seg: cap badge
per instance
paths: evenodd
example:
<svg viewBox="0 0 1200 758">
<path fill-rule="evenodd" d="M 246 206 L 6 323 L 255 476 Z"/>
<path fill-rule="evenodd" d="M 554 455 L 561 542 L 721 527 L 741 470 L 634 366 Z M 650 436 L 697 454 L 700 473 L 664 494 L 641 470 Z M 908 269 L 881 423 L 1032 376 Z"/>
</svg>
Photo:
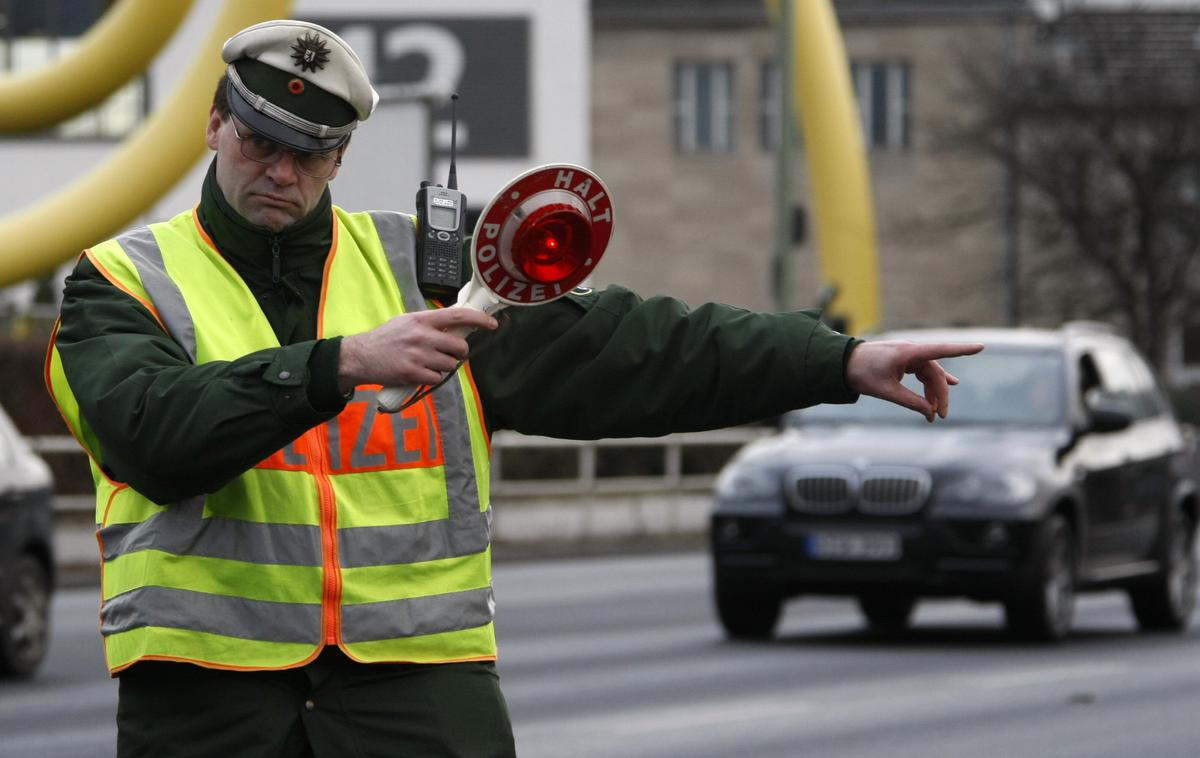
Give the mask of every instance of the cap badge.
<svg viewBox="0 0 1200 758">
<path fill-rule="evenodd" d="M 305 88 L 303 80 L 296 78 L 294 78 L 289 81 L 288 86 L 289 91 L 293 94 L 296 95 L 303 93 Z"/>
<path fill-rule="evenodd" d="M 291 56 L 299 68 L 303 71 L 315 71 L 323 68 L 329 59 L 330 53 L 325 41 L 315 34 L 305 33 L 303 37 L 299 37 L 291 48 L 293 52 Z"/>
</svg>

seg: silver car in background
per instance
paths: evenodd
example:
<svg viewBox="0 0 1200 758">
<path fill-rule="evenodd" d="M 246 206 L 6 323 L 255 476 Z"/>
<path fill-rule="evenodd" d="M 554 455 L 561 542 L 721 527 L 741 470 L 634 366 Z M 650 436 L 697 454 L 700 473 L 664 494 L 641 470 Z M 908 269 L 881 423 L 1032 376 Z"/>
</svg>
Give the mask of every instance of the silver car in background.
<svg viewBox="0 0 1200 758">
<path fill-rule="evenodd" d="M 0 676 L 28 677 L 35 673 L 45 656 L 49 639 L 50 599 L 55 583 L 55 565 L 53 555 L 53 482 L 49 467 L 29 446 L 4 411 L 0 408 Z"/>
</svg>

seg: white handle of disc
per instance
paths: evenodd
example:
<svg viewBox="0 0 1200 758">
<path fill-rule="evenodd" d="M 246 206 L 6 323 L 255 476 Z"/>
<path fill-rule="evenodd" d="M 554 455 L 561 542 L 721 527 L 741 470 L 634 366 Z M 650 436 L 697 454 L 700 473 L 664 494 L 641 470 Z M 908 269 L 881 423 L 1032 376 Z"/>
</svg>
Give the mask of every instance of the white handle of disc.
<svg viewBox="0 0 1200 758">
<path fill-rule="evenodd" d="M 456 304 L 450 308 L 471 308 L 493 315 L 507 305 L 499 300 L 483 285 L 475 277 L 460 290 Z M 419 388 L 415 386 L 385 387 L 377 395 L 378 410 L 387 413 L 393 413 L 401 409 L 406 400 Z M 465 338 L 475 329 L 468 327 L 458 327 L 447 331 L 451 334 Z"/>
</svg>

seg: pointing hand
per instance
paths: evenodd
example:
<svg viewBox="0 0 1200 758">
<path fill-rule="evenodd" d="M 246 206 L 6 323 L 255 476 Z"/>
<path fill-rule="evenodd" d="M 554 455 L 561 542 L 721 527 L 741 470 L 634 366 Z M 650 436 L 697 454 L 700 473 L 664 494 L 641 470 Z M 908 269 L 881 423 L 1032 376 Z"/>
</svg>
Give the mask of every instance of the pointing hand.
<svg viewBox="0 0 1200 758">
<path fill-rule="evenodd" d="M 907 341 L 878 341 L 861 343 L 854 348 L 847 363 L 847 382 L 853 391 L 887 400 L 920 413 L 931 423 L 939 416 L 943 418 L 947 417 L 949 402 L 949 386 L 959 383 L 957 378 L 945 371 L 937 361 L 944 358 L 972 355 L 984 349 L 984 345 L 977 343 L 938 343 L 920 344 Z M 923 384 L 924 398 L 903 386 L 901 382 L 905 374 L 913 374 Z"/>
</svg>

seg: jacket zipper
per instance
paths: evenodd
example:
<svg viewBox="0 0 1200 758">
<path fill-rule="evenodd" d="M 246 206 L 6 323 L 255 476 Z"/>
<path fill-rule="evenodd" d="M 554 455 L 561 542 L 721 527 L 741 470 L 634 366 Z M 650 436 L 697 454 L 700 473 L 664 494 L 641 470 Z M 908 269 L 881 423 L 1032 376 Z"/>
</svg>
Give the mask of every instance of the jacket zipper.
<svg viewBox="0 0 1200 758">
<path fill-rule="evenodd" d="M 342 588 L 342 581 L 338 559 L 336 503 L 329 475 L 328 463 L 320 437 L 325 425 L 321 425 L 308 432 L 311 436 L 311 449 L 315 451 L 316 465 L 315 475 L 319 497 L 323 563 L 322 615 L 324 627 L 323 633 L 326 644 L 337 645 L 340 634 L 340 607 Z"/>
<path fill-rule="evenodd" d="M 272 237 L 271 242 L 272 264 L 272 281 L 273 285 L 278 286 L 281 281 L 280 236 L 277 235 Z"/>
</svg>

